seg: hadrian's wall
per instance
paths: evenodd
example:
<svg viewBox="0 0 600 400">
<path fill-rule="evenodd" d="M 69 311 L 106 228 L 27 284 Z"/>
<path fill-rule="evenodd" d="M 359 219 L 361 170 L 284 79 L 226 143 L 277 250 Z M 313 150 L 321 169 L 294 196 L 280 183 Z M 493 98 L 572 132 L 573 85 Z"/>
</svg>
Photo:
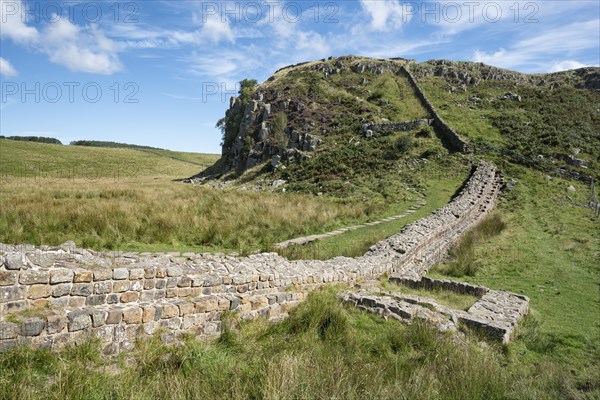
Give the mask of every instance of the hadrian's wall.
<svg viewBox="0 0 600 400">
<path fill-rule="evenodd" d="M 446 145 L 453 150 L 461 152 L 470 152 L 471 150 L 467 142 L 448 124 L 444 120 L 427 97 L 418 84 L 416 80 L 406 66 L 403 66 L 400 71 L 409 81 L 423 105 L 430 114 L 433 120 L 433 124 L 441 136 Z"/>
<path fill-rule="evenodd" d="M 220 333 L 222 312 L 231 310 L 244 318 L 265 317 L 278 320 L 305 298 L 308 292 L 322 285 L 340 283 L 350 284 L 359 280 L 374 279 L 386 272 L 417 280 L 431 265 L 444 257 L 449 246 L 467 229 L 484 217 L 492 208 L 500 187 L 500 182 L 494 164 L 482 162 L 476 169 L 460 193 L 454 200 L 431 215 L 405 227 L 400 233 L 376 244 L 363 256 L 355 258 L 339 257 L 324 261 L 312 260 L 290 261 L 272 252 L 239 258 L 217 254 L 142 254 L 126 253 L 112 254 L 74 248 L 73 243 L 57 247 L 44 247 L 0 245 L 0 352 L 23 343 L 54 349 L 69 343 L 77 343 L 92 334 L 101 340 L 108 354 L 132 347 L 136 337 L 141 334 L 152 334 L 160 329 L 166 339 L 179 331 L 201 336 L 211 336 Z"/>
</svg>

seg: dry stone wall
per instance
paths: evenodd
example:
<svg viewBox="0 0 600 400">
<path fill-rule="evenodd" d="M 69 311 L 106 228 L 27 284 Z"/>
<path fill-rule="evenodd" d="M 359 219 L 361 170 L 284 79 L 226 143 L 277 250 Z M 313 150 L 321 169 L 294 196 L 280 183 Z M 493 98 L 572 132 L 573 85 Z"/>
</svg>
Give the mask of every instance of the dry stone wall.
<svg viewBox="0 0 600 400">
<path fill-rule="evenodd" d="M 470 152 L 471 149 L 466 141 L 448 124 L 444 120 L 424 93 L 407 67 L 403 66 L 400 71 L 409 81 L 423 105 L 430 114 L 433 120 L 433 124 L 446 146 L 452 150 L 462 152 Z"/>
<path fill-rule="evenodd" d="M 131 348 L 137 335 L 161 332 L 166 340 L 179 331 L 201 336 L 217 335 L 221 328 L 220 321 L 223 311 L 234 311 L 244 318 L 266 317 L 273 320 L 283 317 L 312 290 L 322 285 L 339 283 L 349 284 L 362 280 L 376 279 L 384 273 L 395 273 L 408 277 L 419 277 L 435 262 L 445 256 L 447 248 L 467 229 L 477 222 L 492 208 L 499 189 L 499 180 L 494 164 L 481 162 L 459 195 L 450 203 L 428 217 L 409 225 L 399 233 L 373 246 L 365 256 L 355 258 L 339 257 L 324 261 L 314 260 L 290 261 L 274 253 L 266 253 L 240 258 L 217 254 L 160 254 L 104 253 L 75 248 L 73 242 L 57 247 L 43 247 L 0 245 L 0 350 L 6 350 L 20 344 L 28 344 L 55 349 L 93 335 L 101 340 L 108 354 Z"/>
</svg>

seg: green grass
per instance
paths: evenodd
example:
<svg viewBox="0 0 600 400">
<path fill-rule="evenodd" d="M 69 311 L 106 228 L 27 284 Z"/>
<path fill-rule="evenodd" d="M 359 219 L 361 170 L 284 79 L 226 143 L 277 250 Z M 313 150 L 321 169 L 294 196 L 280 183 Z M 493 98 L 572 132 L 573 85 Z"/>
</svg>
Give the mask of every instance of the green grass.
<svg viewBox="0 0 600 400">
<path fill-rule="evenodd" d="M 500 399 L 581 399 L 569 379 L 569 375 L 550 362 L 537 365 L 524 364 L 496 345 L 482 347 L 469 338 L 462 339 L 459 345 L 451 334 L 442 334 L 425 324 L 403 325 L 396 321 L 387 321 L 362 311 L 341 305 L 334 295 L 339 287 L 315 292 L 283 322 L 271 326 L 263 320 L 236 323 L 230 319 L 229 327 L 219 340 L 209 344 L 188 340 L 181 346 L 162 345 L 157 338 L 139 341 L 134 351 L 113 361 L 101 357 L 97 345 L 91 342 L 58 353 L 21 348 L 0 355 L 0 399 L 141 399 L 158 398 L 181 399 L 416 399 L 439 400 Z"/>
</svg>

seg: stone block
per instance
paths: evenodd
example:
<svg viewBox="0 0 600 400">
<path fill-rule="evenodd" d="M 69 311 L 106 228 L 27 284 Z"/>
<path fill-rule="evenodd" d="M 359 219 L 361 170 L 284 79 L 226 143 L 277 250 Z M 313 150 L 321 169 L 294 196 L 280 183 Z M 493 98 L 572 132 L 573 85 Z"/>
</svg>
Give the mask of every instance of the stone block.
<svg viewBox="0 0 600 400">
<path fill-rule="evenodd" d="M 82 296 L 86 297 L 92 294 L 94 289 L 93 284 L 89 283 L 74 283 L 71 290 L 71 295 L 74 296 Z"/>
<path fill-rule="evenodd" d="M 90 316 L 86 310 L 75 310 L 77 311 L 72 311 L 67 314 L 68 322 L 68 331 L 73 332 L 83 330 L 92 326 L 92 322 Z"/>
<path fill-rule="evenodd" d="M 120 298 L 119 294 L 110 294 L 108 295 L 107 296 L 107 304 L 115 304 L 119 303 Z"/>
<path fill-rule="evenodd" d="M 129 290 L 134 291 L 142 291 L 143 287 L 143 281 L 141 280 L 133 280 L 135 281 L 130 281 L 130 286 Z"/>
<path fill-rule="evenodd" d="M 167 276 L 166 269 L 167 268 L 161 267 L 157 267 L 156 270 L 156 278 L 164 278 Z"/>
<path fill-rule="evenodd" d="M 144 305 L 146 306 L 142 306 L 142 322 L 146 323 L 147 322 L 155 321 L 156 312 L 156 308 L 154 306 L 148 305 Z"/>
<path fill-rule="evenodd" d="M 143 289 L 145 290 L 149 290 L 154 289 L 155 285 L 155 279 L 144 279 L 143 284 Z"/>
<path fill-rule="evenodd" d="M 186 276 L 181 276 L 177 284 L 178 287 L 183 288 L 191 287 L 191 284 L 192 280 L 190 277 Z"/>
<path fill-rule="evenodd" d="M 92 326 L 96 328 L 105 325 L 108 313 L 109 312 L 102 310 L 94 309 L 90 311 L 92 322 Z"/>
<path fill-rule="evenodd" d="M 165 279 L 156 279 L 155 284 L 156 289 L 165 289 L 166 287 L 166 283 Z"/>
<path fill-rule="evenodd" d="M 166 288 L 173 288 L 177 287 L 178 279 L 179 278 L 173 277 L 169 278 L 167 278 L 166 283 Z"/>
<path fill-rule="evenodd" d="M 132 308 L 127 308 L 123 310 L 123 321 L 127 324 L 138 324 L 142 322 L 142 308 L 140 307 L 134 307 Z"/>
<path fill-rule="evenodd" d="M 0 288 L 0 302 L 11 302 L 26 299 L 27 293 L 27 288 L 24 286 L 4 286 Z"/>
<path fill-rule="evenodd" d="M 128 280 L 119 280 L 121 281 L 117 281 L 113 282 L 112 288 L 112 292 L 116 293 L 120 293 L 128 291 L 130 287 L 130 284 Z"/>
<path fill-rule="evenodd" d="M 152 267 L 148 267 L 144 268 L 144 278 L 147 279 L 154 279 L 156 275 L 156 268 Z"/>
<path fill-rule="evenodd" d="M 0 340 L 4 340 L 17 338 L 19 334 L 20 330 L 19 326 L 15 323 L 9 322 L 0 322 Z"/>
<path fill-rule="evenodd" d="M 74 273 L 71 269 L 61 268 L 59 269 L 55 269 L 50 271 L 50 284 L 70 283 L 73 281 Z"/>
<path fill-rule="evenodd" d="M 132 280 L 143 279 L 144 277 L 145 272 L 144 269 L 140 268 L 135 268 L 130 270 L 129 271 L 129 279 Z"/>
<path fill-rule="evenodd" d="M 17 282 L 18 272 L 14 271 L 8 271 L 0 270 L 0 286 L 5 286 L 16 285 Z"/>
<path fill-rule="evenodd" d="M 177 266 L 172 266 L 174 267 L 167 267 L 167 276 L 170 277 L 179 277 L 183 275 L 183 270 L 182 268 Z"/>
<path fill-rule="evenodd" d="M 25 269 L 27 266 L 24 257 L 21 253 L 15 252 L 7 252 L 4 256 L 4 265 L 7 270 L 16 270 Z"/>
<path fill-rule="evenodd" d="M 25 270 L 20 273 L 19 278 L 19 283 L 24 285 L 41 284 L 49 284 L 49 272 L 44 270 Z"/>
<path fill-rule="evenodd" d="M 101 295 L 91 295 L 86 298 L 86 305 L 89 306 L 96 306 L 101 305 L 106 303 L 107 296 L 103 294 Z"/>
<path fill-rule="evenodd" d="M 112 270 L 107 268 L 102 268 L 104 269 L 95 269 L 93 272 L 93 277 L 94 281 L 106 281 L 111 279 L 113 275 L 113 271 Z"/>
<path fill-rule="evenodd" d="M 85 304 L 86 298 L 81 296 L 69 296 L 71 297 L 67 297 L 68 301 L 68 307 L 73 308 L 80 308 L 84 306 L 85 306 Z"/>
<path fill-rule="evenodd" d="M 179 309 L 176 305 L 167 303 L 166 303 L 162 305 L 162 319 L 166 319 L 179 316 Z"/>
<path fill-rule="evenodd" d="M 113 308 L 108 310 L 108 312 L 106 320 L 106 324 L 117 324 L 121 323 L 123 315 L 123 310 L 119 308 Z"/>
<path fill-rule="evenodd" d="M 93 273 L 92 271 L 82 270 L 76 270 L 74 273 L 73 282 L 76 283 L 87 283 L 92 282 L 93 278 Z"/>
<path fill-rule="evenodd" d="M 121 293 L 120 300 L 122 303 L 126 303 L 135 302 L 139 300 L 139 292 L 131 291 L 129 292 Z"/>
<path fill-rule="evenodd" d="M 37 299 L 49 297 L 52 295 L 52 291 L 51 287 L 47 284 L 37 284 L 29 286 L 28 293 L 28 298 L 31 299 Z"/>
<path fill-rule="evenodd" d="M 177 296 L 181 298 L 184 297 L 189 297 L 192 293 L 192 289 L 189 287 L 185 287 L 187 288 L 179 288 L 177 291 Z"/>
<path fill-rule="evenodd" d="M 194 313 L 195 309 L 195 307 L 194 303 L 188 302 L 183 302 L 178 304 L 179 310 L 179 316 L 183 316 Z"/>
<path fill-rule="evenodd" d="M 67 317 L 62 314 L 50 314 L 46 316 L 47 322 L 47 333 L 51 335 L 52 334 L 60 333 L 67 325 Z"/>
<path fill-rule="evenodd" d="M 166 291 L 166 298 L 174 298 L 178 297 L 178 288 L 174 287 L 176 288 L 168 288 Z"/>
<path fill-rule="evenodd" d="M 114 268 L 112 278 L 115 280 L 123 280 L 128 279 L 129 275 L 129 270 L 126 268 Z"/>
<path fill-rule="evenodd" d="M 98 282 L 94 283 L 94 293 L 97 294 L 106 294 L 111 293 L 113 287 L 113 283 L 110 281 L 101 281 L 103 282 Z"/>
</svg>

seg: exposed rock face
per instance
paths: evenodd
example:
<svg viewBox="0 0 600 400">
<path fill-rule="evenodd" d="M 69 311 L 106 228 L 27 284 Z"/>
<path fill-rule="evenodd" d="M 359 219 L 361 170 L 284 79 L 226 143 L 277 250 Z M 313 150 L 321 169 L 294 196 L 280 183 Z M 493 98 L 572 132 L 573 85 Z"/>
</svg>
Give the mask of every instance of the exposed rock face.
<svg viewBox="0 0 600 400">
<path fill-rule="evenodd" d="M 158 329 L 211 337 L 221 331 L 220 319 L 223 312 L 229 310 L 239 313 L 242 318 L 267 317 L 273 319 L 281 318 L 313 289 L 330 283 L 351 283 L 358 279 L 375 279 L 384 273 L 396 273 L 406 278 L 418 278 L 445 255 L 446 249 L 467 229 L 484 217 L 492 208 L 500 187 L 494 164 L 482 163 L 475 171 L 462 191 L 453 201 L 430 216 L 407 226 L 402 232 L 378 243 L 364 256 L 355 258 L 339 257 L 324 261 L 314 260 L 289 261 L 272 252 L 240 258 L 216 254 L 170 253 L 164 254 L 104 253 L 70 247 L 0 246 L 0 350 L 27 343 L 42 347 L 59 348 L 68 343 L 77 343 L 91 333 L 100 339 L 108 353 L 131 348 L 140 331 L 150 335 Z M 9 316 L 19 320 L 20 311 L 36 308 L 46 315 L 38 320 L 22 320 L 17 324 L 4 320 Z"/>
</svg>

